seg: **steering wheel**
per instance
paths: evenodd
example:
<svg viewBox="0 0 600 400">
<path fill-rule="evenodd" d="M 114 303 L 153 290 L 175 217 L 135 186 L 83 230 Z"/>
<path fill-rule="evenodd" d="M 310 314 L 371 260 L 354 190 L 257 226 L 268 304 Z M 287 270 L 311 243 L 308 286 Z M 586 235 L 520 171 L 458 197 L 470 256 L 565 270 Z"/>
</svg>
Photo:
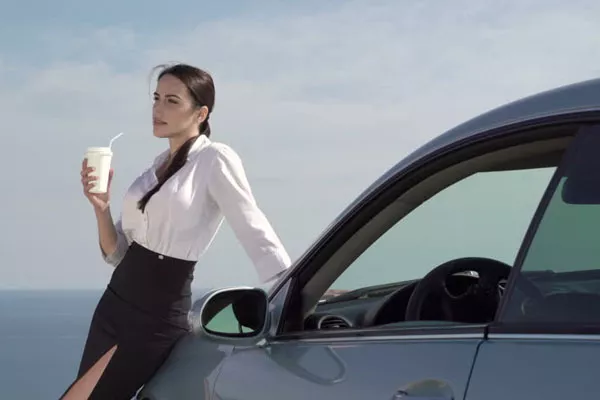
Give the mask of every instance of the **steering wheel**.
<svg viewBox="0 0 600 400">
<path fill-rule="evenodd" d="M 436 267 L 418 282 L 408 302 L 405 317 L 406 322 L 420 320 L 423 307 L 427 298 L 432 294 L 436 294 L 441 298 L 444 317 L 448 320 L 452 320 L 451 304 L 469 296 L 475 296 L 482 306 L 491 308 L 492 314 L 498 304 L 497 289 L 499 282 L 503 279 L 507 279 L 512 269 L 510 265 L 494 259 L 478 257 L 469 257 L 451 260 Z M 453 274 L 465 271 L 476 271 L 479 276 L 478 283 L 470 287 L 466 294 L 459 296 L 453 296 L 446 287 L 446 279 Z"/>
</svg>

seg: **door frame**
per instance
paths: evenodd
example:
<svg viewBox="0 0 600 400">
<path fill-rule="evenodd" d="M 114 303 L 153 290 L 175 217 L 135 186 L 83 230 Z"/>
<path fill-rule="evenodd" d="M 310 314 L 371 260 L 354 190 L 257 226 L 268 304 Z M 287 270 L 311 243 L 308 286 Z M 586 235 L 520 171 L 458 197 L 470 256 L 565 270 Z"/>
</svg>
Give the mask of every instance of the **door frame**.
<svg viewBox="0 0 600 400">
<path fill-rule="evenodd" d="M 290 314 L 300 314 L 302 296 L 300 291 L 334 253 L 374 216 L 408 190 L 427 178 L 460 162 L 503 149 L 536 141 L 572 136 L 575 129 L 587 121 L 569 120 L 561 117 L 550 118 L 497 128 L 445 146 L 402 169 L 376 187 L 353 206 L 346 210 L 299 261 L 287 277 L 278 283 L 271 293 L 271 299 L 278 299 L 277 303 L 282 302 L 275 313 L 271 314 L 276 322 L 267 340 L 273 342 L 306 340 L 315 341 L 354 337 L 382 338 L 399 335 L 413 340 L 420 338 L 485 338 L 489 324 L 445 327 L 433 326 L 414 328 L 404 328 L 379 330 L 373 329 L 364 329 L 355 331 L 303 332 L 301 328 L 295 330 Z M 509 295 L 508 286 L 504 296 Z M 293 332 L 285 333 L 291 327 Z M 296 326 L 300 319 L 296 317 Z"/>
</svg>

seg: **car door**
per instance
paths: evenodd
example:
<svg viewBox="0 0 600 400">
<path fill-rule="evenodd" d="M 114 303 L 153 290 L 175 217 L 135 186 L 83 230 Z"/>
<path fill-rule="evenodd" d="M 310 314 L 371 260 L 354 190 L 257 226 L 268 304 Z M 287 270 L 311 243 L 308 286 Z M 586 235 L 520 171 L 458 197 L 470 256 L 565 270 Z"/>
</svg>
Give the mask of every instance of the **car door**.
<svg viewBox="0 0 600 400">
<path fill-rule="evenodd" d="M 557 172 L 529 232 L 510 281 L 504 303 L 486 341 L 482 344 L 477 356 L 467 396 L 467 400 L 534 399 L 556 400 L 600 398 L 598 375 L 600 368 L 600 160 L 600 126 L 585 127 L 573 142 L 560 168 Z"/>
<path fill-rule="evenodd" d="M 500 139 L 485 140 L 485 135 L 449 153 L 445 148 L 400 178 L 382 183 L 381 189 L 348 212 L 309 256 L 305 257 L 274 299 L 272 334 L 258 345 L 238 346 L 224 361 L 214 388 L 214 398 L 224 400 L 279 399 L 464 399 L 475 356 L 485 336 L 487 324 L 493 320 L 496 310 L 487 310 L 478 303 L 463 304 L 455 310 L 453 318 L 445 319 L 445 308 L 432 297 L 419 320 L 406 320 L 406 306 L 415 282 L 446 261 L 466 257 L 488 257 L 512 265 L 529 225 L 573 132 L 571 128 L 557 133 L 554 128 L 512 133 Z M 475 277 L 467 274 L 453 278 L 453 291 L 457 299 Z M 340 290 L 345 293 L 326 301 L 322 296 L 328 290 Z M 498 282 L 500 291 L 505 282 Z"/>
</svg>

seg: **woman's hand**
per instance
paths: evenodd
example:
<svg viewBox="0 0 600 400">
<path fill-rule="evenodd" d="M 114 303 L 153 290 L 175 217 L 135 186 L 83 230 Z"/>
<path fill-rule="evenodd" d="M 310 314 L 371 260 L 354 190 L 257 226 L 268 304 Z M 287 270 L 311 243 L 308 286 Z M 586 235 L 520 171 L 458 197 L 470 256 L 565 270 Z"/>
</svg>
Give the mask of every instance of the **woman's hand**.
<svg viewBox="0 0 600 400">
<path fill-rule="evenodd" d="M 93 168 L 87 166 L 87 159 L 84 159 L 82 163 L 81 176 L 81 180 L 83 187 L 84 194 L 97 211 L 105 211 L 108 209 L 110 200 L 110 190 L 114 169 L 110 169 L 109 173 L 108 184 L 106 193 L 90 193 L 90 191 L 93 187 L 97 178 L 92 174 L 94 170 Z"/>
</svg>

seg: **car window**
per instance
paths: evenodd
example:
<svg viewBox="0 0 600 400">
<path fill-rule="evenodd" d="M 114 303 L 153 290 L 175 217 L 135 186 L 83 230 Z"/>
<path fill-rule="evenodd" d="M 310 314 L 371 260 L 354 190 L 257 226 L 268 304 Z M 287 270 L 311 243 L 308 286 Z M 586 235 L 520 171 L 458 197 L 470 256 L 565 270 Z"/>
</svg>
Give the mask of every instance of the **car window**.
<svg viewBox="0 0 600 400">
<path fill-rule="evenodd" d="M 415 209 L 392 227 L 355 260 L 333 284 L 328 294 L 336 290 L 343 291 L 421 278 L 440 263 L 462 257 L 489 257 L 512 265 L 527 229 L 554 172 L 554 167 L 523 170 L 480 172 L 454 184 L 435 195 Z"/>
<path fill-rule="evenodd" d="M 574 323 L 579 324 L 600 323 L 600 173 L 600 163 L 597 156 L 600 145 L 598 134 L 586 133 L 578 140 L 576 148 L 570 150 L 571 154 L 541 219 L 525 255 L 516 281 L 515 290 L 511 291 L 502 318 L 504 322 Z"/>
</svg>

